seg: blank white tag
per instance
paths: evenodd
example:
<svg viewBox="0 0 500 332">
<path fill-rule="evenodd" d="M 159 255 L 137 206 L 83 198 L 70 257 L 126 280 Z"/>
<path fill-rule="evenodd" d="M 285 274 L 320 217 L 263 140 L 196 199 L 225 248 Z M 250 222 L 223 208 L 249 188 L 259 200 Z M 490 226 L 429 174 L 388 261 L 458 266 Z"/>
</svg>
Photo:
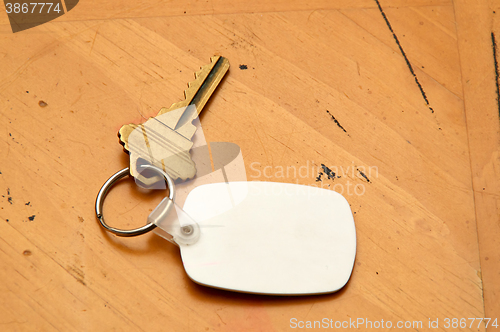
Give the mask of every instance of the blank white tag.
<svg viewBox="0 0 500 332">
<path fill-rule="evenodd" d="M 341 289 L 348 281 L 353 267 L 356 249 L 356 237 L 353 217 L 348 202 L 339 194 L 330 190 L 292 184 L 252 181 L 208 184 L 197 187 L 191 191 L 186 199 L 183 209 L 197 224 L 195 241 L 178 243 L 186 272 L 193 281 L 202 285 L 239 292 L 282 295 L 297 295 L 330 293 Z M 161 222 L 156 225 L 162 227 Z M 178 212 L 183 212 L 177 207 Z"/>
</svg>

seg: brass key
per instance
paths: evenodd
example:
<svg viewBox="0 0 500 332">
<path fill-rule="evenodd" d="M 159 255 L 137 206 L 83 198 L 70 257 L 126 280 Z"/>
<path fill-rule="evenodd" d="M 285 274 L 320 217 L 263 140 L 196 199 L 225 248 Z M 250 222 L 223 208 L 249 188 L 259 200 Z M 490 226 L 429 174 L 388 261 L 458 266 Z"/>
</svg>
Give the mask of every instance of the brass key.
<svg viewBox="0 0 500 332">
<path fill-rule="evenodd" d="M 139 125 L 135 124 L 130 124 L 122 126 L 118 134 L 125 151 L 129 153 L 130 159 L 130 174 L 147 187 L 151 186 L 158 181 L 158 177 L 146 177 L 138 172 L 138 166 L 142 164 L 152 164 L 164 170 L 175 180 L 179 179 L 184 180 L 193 178 L 196 174 L 196 167 L 191 158 L 190 151 L 193 144 L 191 140 L 196 130 L 192 122 L 196 119 L 204 107 L 229 68 L 229 63 L 226 58 L 219 56 L 211 57 L 211 63 L 202 67 L 195 75 L 195 80 L 189 83 L 185 93 L 185 100 L 173 104 L 168 108 L 162 108 L 156 116 Z"/>
</svg>

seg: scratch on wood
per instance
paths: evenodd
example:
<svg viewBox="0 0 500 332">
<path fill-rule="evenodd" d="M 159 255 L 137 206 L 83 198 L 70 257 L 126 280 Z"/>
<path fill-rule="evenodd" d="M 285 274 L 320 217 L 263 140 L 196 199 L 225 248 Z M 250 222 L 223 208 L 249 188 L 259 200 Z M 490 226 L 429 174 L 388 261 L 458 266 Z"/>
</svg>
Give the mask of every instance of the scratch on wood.
<svg viewBox="0 0 500 332">
<path fill-rule="evenodd" d="M 495 71 L 496 83 L 497 103 L 497 105 L 499 113 L 499 118 L 500 116 L 500 97 L 499 72 L 497 56 L 497 47 L 496 40 L 494 32 L 491 32 L 492 44 L 494 63 Z"/>
<path fill-rule="evenodd" d="M 94 45 L 98 32 L 100 25 L 96 30 L 96 32 L 92 42 L 91 48 L 89 53 L 89 57 L 91 55 Z"/>
<path fill-rule="evenodd" d="M 431 108 L 426 94 L 416 75 L 412 66 L 406 54 L 401 45 L 399 40 L 392 27 L 387 17 L 380 4 L 379 0 L 375 0 L 380 12 L 388 27 L 393 36 L 394 39 L 400 51 L 403 56 L 406 63 L 410 71 L 413 76 L 416 83 L 418 87 L 427 106 L 432 113 L 434 113 L 434 111 L 432 107 Z"/>
<path fill-rule="evenodd" d="M 84 272 L 78 268 L 70 266 L 68 266 L 66 270 L 67 270 L 68 273 L 74 277 L 77 281 L 78 282 L 85 286 L 86 286 L 86 284 L 84 280 L 85 276 Z"/>
<path fill-rule="evenodd" d="M 361 176 L 367 180 L 367 182 L 371 182 L 367 176 L 361 171 L 358 169 L 357 170 L 360 174 Z"/>
<path fill-rule="evenodd" d="M 221 317 L 218 312 L 218 311 L 223 309 L 224 308 L 220 308 L 216 310 L 215 311 L 215 312 L 219 318 L 221 322 L 225 325 L 227 325 Z"/>
<path fill-rule="evenodd" d="M 336 123 L 338 127 L 342 129 L 343 131 L 347 133 L 347 132 L 344 128 L 339 122 L 329 111 L 330 110 L 326 110 L 327 113 L 331 116 L 332 120 Z"/>
<path fill-rule="evenodd" d="M 308 16 L 307 20 L 308 22 L 310 18 L 313 14 L 313 13 L 317 11 L 317 9 L 313 10 Z"/>
<path fill-rule="evenodd" d="M 287 145 L 283 143 L 274 137 L 270 135 L 268 136 L 272 138 L 273 138 L 273 139 L 287 148 L 292 151 L 294 152 L 296 152 L 292 149 Z"/>
<path fill-rule="evenodd" d="M 306 315 L 305 318 L 307 318 L 316 302 L 313 302 Z"/>
</svg>

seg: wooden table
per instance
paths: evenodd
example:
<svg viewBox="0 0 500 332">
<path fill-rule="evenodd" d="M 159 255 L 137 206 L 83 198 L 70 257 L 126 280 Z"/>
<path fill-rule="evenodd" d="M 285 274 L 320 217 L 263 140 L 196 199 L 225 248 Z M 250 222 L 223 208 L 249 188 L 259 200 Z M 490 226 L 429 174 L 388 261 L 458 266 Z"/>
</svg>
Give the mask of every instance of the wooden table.
<svg viewBox="0 0 500 332">
<path fill-rule="evenodd" d="M 54 21 L 14 34 L 4 11 L 0 17 L 0 290 L 0 326 L 3 331 L 53 330 L 68 331 L 142 330 L 147 331 L 290 331 L 293 318 L 304 324 L 325 319 L 342 322 L 361 318 L 375 322 L 423 322 L 409 329 L 428 330 L 429 321 L 439 320 L 439 330 L 460 330 L 446 327 L 446 318 L 467 319 L 467 330 L 484 331 L 484 324 L 470 328 L 470 318 L 500 318 L 500 124 L 498 80 L 492 37 L 500 44 L 499 9 L 493 1 L 408 0 L 312 1 L 217 0 L 205 1 L 81 1 L 74 9 Z M 183 97 L 183 91 L 195 72 L 215 54 L 227 57 L 233 66 L 200 119 L 208 142 L 233 142 L 241 146 L 248 179 L 337 187 L 351 204 L 357 231 L 357 258 L 351 279 L 345 288 L 334 295 L 287 298 L 236 294 L 195 285 L 185 274 L 177 248 L 154 234 L 120 239 L 101 230 L 94 213 L 94 199 L 102 183 L 116 171 L 127 166 L 128 159 L 115 135 L 122 124 L 139 123 Z M 131 228 L 142 224 L 164 193 L 145 195 L 128 179 L 112 191 L 106 204 L 109 224 Z M 338 169 L 342 178 L 316 180 L 321 163 Z M 279 167 L 310 167 L 306 177 L 281 176 Z"/>
</svg>

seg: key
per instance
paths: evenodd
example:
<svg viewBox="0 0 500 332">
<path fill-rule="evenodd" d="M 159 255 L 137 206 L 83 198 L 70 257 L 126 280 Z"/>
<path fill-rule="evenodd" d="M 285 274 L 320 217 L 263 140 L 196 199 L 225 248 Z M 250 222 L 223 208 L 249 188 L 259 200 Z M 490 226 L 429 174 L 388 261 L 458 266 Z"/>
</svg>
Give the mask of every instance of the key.
<svg viewBox="0 0 500 332">
<path fill-rule="evenodd" d="M 148 119 L 144 124 L 128 124 L 121 127 L 118 134 L 125 151 L 129 153 L 130 161 L 130 174 L 144 186 L 149 187 L 162 179 L 157 176 L 148 177 L 138 172 L 138 166 L 142 164 L 152 164 L 164 170 L 175 180 L 179 179 L 183 181 L 193 178 L 196 174 L 196 167 L 190 155 L 190 150 L 193 145 L 192 138 L 196 131 L 193 121 L 197 118 L 229 68 L 229 62 L 226 58 L 219 56 L 211 57 L 211 63 L 204 66 L 195 74 L 195 80 L 189 83 L 185 92 L 185 100 L 173 104 L 168 108 L 162 108 L 156 116 Z"/>
</svg>

